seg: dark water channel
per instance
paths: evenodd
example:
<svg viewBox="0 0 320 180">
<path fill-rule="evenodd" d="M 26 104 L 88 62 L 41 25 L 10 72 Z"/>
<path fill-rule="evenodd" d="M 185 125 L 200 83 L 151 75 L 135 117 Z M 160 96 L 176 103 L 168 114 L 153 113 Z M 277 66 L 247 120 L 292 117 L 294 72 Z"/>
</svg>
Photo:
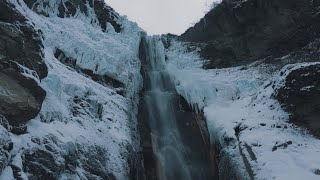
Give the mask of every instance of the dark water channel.
<svg viewBox="0 0 320 180">
<path fill-rule="evenodd" d="M 196 115 L 185 102 L 182 97 L 177 94 L 175 87 L 171 79 L 166 70 L 164 46 L 160 38 L 156 36 L 152 37 L 144 36 L 140 46 L 140 51 L 142 59 L 145 80 L 144 84 L 143 103 L 146 121 L 149 128 L 151 149 L 154 157 L 152 163 L 145 163 L 146 169 L 153 169 L 147 166 L 153 166 L 155 170 L 155 177 L 152 178 L 147 176 L 147 179 L 172 180 L 209 180 L 218 179 L 217 171 L 215 167 L 214 153 L 210 147 L 205 133 L 200 123 L 201 118 Z"/>
</svg>

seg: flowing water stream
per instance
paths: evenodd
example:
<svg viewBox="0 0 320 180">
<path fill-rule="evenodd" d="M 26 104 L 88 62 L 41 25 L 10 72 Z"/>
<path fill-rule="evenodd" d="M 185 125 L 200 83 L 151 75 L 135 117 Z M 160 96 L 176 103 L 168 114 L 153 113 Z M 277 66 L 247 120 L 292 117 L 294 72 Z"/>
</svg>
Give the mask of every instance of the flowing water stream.
<svg viewBox="0 0 320 180">
<path fill-rule="evenodd" d="M 200 179 L 198 180 L 212 179 L 213 175 L 209 171 L 210 167 L 208 158 L 201 148 L 205 149 L 205 145 L 200 144 L 204 147 L 194 147 L 199 145 L 198 139 L 192 139 L 193 131 L 188 131 L 188 127 L 184 127 L 188 120 L 192 119 L 191 114 L 182 113 L 185 115 L 181 117 L 181 109 L 178 104 L 177 101 L 178 94 L 176 92 L 175 87 L 171 79 L 166 70 L 165 53 L 164 47 L 160 37 L 146 37 L 141 38 L 144 44 L 144 60 L 145 80 L 144 84 L 145 88 L 144 98 L 148 121 L 151 133 L 152 144 L 152 148 L 158 162 L 157 173 L 157 178 L 161 180 L 183 180 Z"/>
</svg>

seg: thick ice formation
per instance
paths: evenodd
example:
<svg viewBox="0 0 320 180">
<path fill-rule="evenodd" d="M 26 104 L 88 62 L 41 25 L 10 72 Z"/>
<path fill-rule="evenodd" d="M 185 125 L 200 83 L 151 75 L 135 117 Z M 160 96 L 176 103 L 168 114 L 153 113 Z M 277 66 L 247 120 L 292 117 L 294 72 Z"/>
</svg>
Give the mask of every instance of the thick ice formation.
<svg viewBox="0 0 320 180">
<path fill-rule="evenodd" d="M 130 22 L 125 17 L 118 17 L 123 29 L 121 33 L 115 33 L 110 23 L 106 33 L 101 30 L 93 13 L 85 15 L 78 11 L 74 17 L 66 18 L 57 17 L 57 9 L 45 9 L 51 17 L 45 17 L 30 10 L 22 0 L 11 0 L 19 12 L 28 18 L 31 24 L 43 33 L 45 61 L 48 67 L 48 76 L 42 80 L 41 85 L 46 91 L 47 95 L 39 115 L 28 123 L 28 134 L 17 136 L 13 134 L 10 135 L 14 143 L 14 148 L 12 152 L 13 162 L 16 166 L 22 168 L 21 151 L 25 150 L 44 149 L 49 144 L 54 150 L 55 164 L 64 164 L 64 155 L 71 151 L 74 152 L 79 150 L 92 152 L 91 147 L 103 148 L 106 164 L 100 164 L 101 171 L 112 173 L 118 179 L 127 179 L 129 175 L 128 159 L 130 155 L 128 147 L 133 147 L 136 151 L 139 145 L 136 130 L 137 94 L 142 85 L 142 79 L 140 73 L 140 63 L 138 56 L 141 29 L 134 23 Z M 125 97 L 118 94 L 114 88 L 102 85 L 78 73 L 60 62 L 53 56 L 56 48 L 62 50 L 68 57 L 76 59 L 76 64 L 81 68 L 90 70 L 99 75 L 106 75 L 123 83 L 126 91 Z M 84 178 L 84 170 L 81 166 L 76 169 L 76 173 L 71 174 L 66 172 L 60 179 L 79 179 Z M 4 171 L 0 179 L 12 179 L 12 170 L 9 165 Z M 49 141 L 48 144 L 37 144 L 37 139 Z M 50 1 L 48 3 L 56 3 L 61 1 Z M 21 177 L 27 177 L 22 171 Z"/>
<path fill-rule="evenodd" d="M 48 18 L 39 15 L 32 11 L 21 1 L 19 6 L 17 3 L 17 9 L 34 23 L 36 29 L 40 29 L 44 35 L 44 42 L 46 49 L 50 48 L 52 52 L 57 48 L 64 51 L 68 57 L 76 59 L 76 63 L 79 67 L 92 70 L 95 73 L 101 75 L 107 75 L 123 83 L 129 87 L 128 90 L 132 89 L 135 92 L 128 92 L 128 94 L 132 96 L 139 88 L 139 83 L 135 83 L 141 81 L 139 74 L 140 66 L 140 62 L 138 59 L 138 51 L 140 40 L 140 32 L 143 30 L 134 23 L 129 21 L 124 17 L 119 17 L 123 30 L 121 33 L 116 33 L 112 31 L 106 33 L 101 30 L 94 14 L 92 13 L 85 15 L 79 12 L 73 18 L 60 18 L 56 16 L 57 13 L 55 9 L 49 11 L 52 16 Z M 58 3 L 58 1 L 50 1 L 50 3 Z M 112 26 L 109 22 L 109 29 Z"/>
</svg>

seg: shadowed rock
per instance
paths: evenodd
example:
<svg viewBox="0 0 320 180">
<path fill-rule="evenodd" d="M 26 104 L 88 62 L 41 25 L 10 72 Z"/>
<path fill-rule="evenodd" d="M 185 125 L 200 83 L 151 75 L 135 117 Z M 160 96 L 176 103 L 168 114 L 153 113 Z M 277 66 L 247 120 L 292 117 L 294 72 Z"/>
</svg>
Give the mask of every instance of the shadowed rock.
<svg viewBox="0 0 320 180">
<path fill-rule="evenodd" d="M 79 9 L 83 14 L 88 15 L 89 13 L 88 7 L 93 8 L 95 14 L 103 31 L 107 31 L 107 24 L 108 22 L 114 27 L 115 31 L 119 33 L 122 30 L 121 25 L 117 21 L 119 15 L 109 6 L 107 6 L 103 0 L 72 0 L 56 2 L 52 2 L 45 0 L 24 0 L 28 7 L 39 14 L 43 15 L 48 17 L 53 14 L 61 18 L 70 17 L 74 17 Z M 58 11 L 56 15 L 54 11 Z"/>
<path fill-rule="evenodd" d="M 203 57 L 211 61 L 205 66 L 208 68 L 225 67 L 241 65 L 269 56 L 279 57 L 304 46 L 314 39 L 320 36 L 320 12 L 319 14 L 320 1 L 316 0 L 312 1 L 306 0 L 250 0 L 242 2 L 229 0 L 223 2 L 206 14 L 206 15 L 201 21 L 181 35 L 180 39 L 200 44 L 201 51 L 200 52 Z"/>
<path fill-rule="evenodd" d="M 24 66 L 37 72 L 40 79 L 46 78 L 47 74 L 47 68 L 44 62 L 42 50 L 43 46 L 39 32 L 36 32 L 33 27 L 32 27 L 26 23 L 26 19 L 14 9 L 14 6 L 6 1 L 0 0 L 0 62 L 3 59 L 9 59 L 14 61 Z"/>
<path fill-rule="evenodd" d="M 320 137 L 320 78 L 319 80 L 320 72 L 320 65 L 313 65 L 294 70 L 287 76 L 284 86 L 279 89 L 277 93 L 276 97 L 287 111 L 291 113 L 290 120 L 294 123 L 300 126 L 305 127 L 311 131 L 316 136 Z"/>
<path fill-rule="evenodd" d="M 13 148 L 13 144 L 10 138 L 9 134 L 6 130 L 6 129 L 0 126 L 0 174 L 2 171 L 7 165 L 10 159 L 10 152 Z"/>
<path fill-rule="evenodd" d="M 8 2 L 9 1 L 0 0 L 0 114 L 6 118 L 6 120 L 11 127 L 3 124 L 10 131 L 17 134 L 22 134 L 27 132 L 25 123 L 31 119 L 37 116 L 41 108 L 41 106 L 46 94 L 44 90 L 39 86 L 35 79 L 41 79 L 45 78 L 47 75 L 47 68 L 43 58 L 42 47 L 43 49 L 42 41 L 39 33 L 35 31 L 33 27 L 27 24 L 25 17 L 16 11 L 14 5 Z M 20 73 L 28 73 L 25 71 L 29 71 L 29 75 L 35 78 L 30 78 L 23 75 Z"/>
<path fill-rule="evenodd" d="M 24 150 L 22 154 L 22 161 L 23 165 L 22 170 L 26 173 L 29 179 L 35 180 L 39 180 L 46 179 L 51 180 L 59 179 L 63 176 L 64 178 L 71 179 L 78 179 L 79 177 L 89 179 L 98 179 L 113 180 L 117 178 L 107 169 L 108 163 L 108 159 L 109 155 L 104 148 L 97 145 L 83 145 L 71 142 L 67 143 L 60 142 L 54 135 L 49 135 L 42 139 L 35 138 L 31 140 L 36 144 L 36 148 Z M 78 170 L 81 169 L 81 172 Z"/>
<path fill-rule="evenodd" d="M 24 128 L 25 123 L 32 119 L 36 117 L 41 109 L 42 103 L 46 95 L 46 93 L 38 84 L 34 79 L 25 76 L 21 74 L 22 68 L 13 62 L 3 61 L 0 64 L 0 114 L 4 116 L 12 127 L 11 131 L 17 134 L 21 134 L 26 132 L 26 127 Z"/>
</svg>

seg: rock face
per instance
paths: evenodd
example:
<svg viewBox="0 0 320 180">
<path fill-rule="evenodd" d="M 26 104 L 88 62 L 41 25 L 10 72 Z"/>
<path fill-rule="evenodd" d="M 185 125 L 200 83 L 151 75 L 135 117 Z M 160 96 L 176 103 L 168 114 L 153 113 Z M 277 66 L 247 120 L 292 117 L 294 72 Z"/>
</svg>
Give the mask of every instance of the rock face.
<svg viewBox="0 0 320 180">
<path fill-rule="evenodd" d="M 93 7 L 95 11 L 97 18 L 100 23 L 102 29 L 105 31 L 107 30 L 107 24 L 108 22 L 112 25 L 116 32 L 120 32 L 121 30 L 121 24 L 120 24 L 115 20 L 120 17 L 119 16 L 111 7 L 106 5 L 103 0 L 97 0 L 93 1 Z"/>
<path fill-rule="evenodd" d="M 0 96 L 1 101 L 0 106 L 0 114 L 4 116 L 12 127 L 11 131 L 17 134 L 25 133 L 27 129 L 22 127 L 26 124 L 25 123 L 37 116 L 41 108 L 42 103 L 46 95 L 46 93 L 39 85 L 34 79 L 26 77 L 27 76 L 20 74 L 23 73 L 23 69 L 13 62 L 2 61 L 0 64 L 0 83 L 1 87 Z"/>
<path fill-rule="evenodd" d="M 286 110 L 291 113 L 290 120 L 297 125 L 305 127 L 311 131 L 316 136 L 320 137 L 320 82 L 319 78 L 320 74 L 320 64 L 305 67 L 294 70 L 288 74 L 285 80 L 285 84 L 278 90 L 276 98 L 280 101 L 285 109 Z"/>
<path fill-rule="evenodd" d="M 39 33 L 34 30 L 33 27 L 26 23 L 26 19 L 22 15 L 15 11 L 14 6 L 6 1 L 1 1 L 0 6 L 0 83 L 1 87 L 0 96 L 0 115 L 4 116 L 11 127 L 7 128 L 12 132 L 18 134 L 25 133 L 26 131 L 25 123 L 36 116 L 39 112 L 46 93 L 38 84 L 35 79 L 42 79 L 47 76 L 47 68 L 43 60 L 42 43 Z"/>
<path fill-rule="evenodd" d="M 33 139 L 33 143 L 34 142 L 40 146 L 38 148 L 30 149 L 23 151 L 22 157 L 23 163 L 23 171 L 29 174 L 29 179 L 35 179 L 33 180 L 42 179 L 58 179 L 62 177 L 71 179 L 75 178 L 75 174 L 79 173 L 76 169 L 82 169 L 80 177 L 88 179 L 102 179 L 111 180 L 115 179 L 114 175 L 108 172 L 105 165 L 108 160 L 108 153 L 102 148 L 98 146 L 94 146 L 84 147 L 80 144 L 64 144 L 56 139 L 54 136 L 49 136 L 42 140 L 38 139 Z M 62 147 L 64 151 L 62 151 L 56 146 Z M 16 168 L 17 171 L 21 171 L 21 169 Z M 59 153 L 63 152 L 63 154 Z M 19 176 L 15 177 L 18 178 Z"/>
<path fill-rule="evenodd" d="M 13 144 L 9 136 L 9 134 L 6 130 L 6 129 L 1 126 L 0 127 L 0 171 L 2 171 L 7 165 L 10 159 L 10 152 L 13 148 Z M 1 116 L 0 118 L 1 120 Z"/>
<path fill-rule="evenodd" d="M 307 0 L 272 0 L 268 1 L 264 0 L 248 0 L 243 2 L 238 0 L 224 1 L 208 13 L 201 21 L 181 35 L 181 40 L 188 41 L 195 43 L 199 43 L 201 48 L 200 52 L 203 57 L 210 60 L 206 67 L 209 68 L 234 66 L 249 63 L 268 56 L 279 57 L 304 46 L 314 39 L 320 36 L 320 12 L 319 14 L 320 0 L 311 1 Z"/>
<path fill-rule="evenodd" d="M 107 24 L 110 23 L 117 33 L 121 31 L 121 24 L 117 22 L 119 16 L 111 7 L 106 5 L 103 0 L 75 0 L 61 1 L 57 3 L 57 1 L 40 0 L 24 0 L 28 7 L 36 12 L 40 14 L 48 17 L 54 15 L 56 15 L 61 18 L 68 17 L 72 17 L 77 15 L 78 10 L 86 15 L 90 13 L 95 13 L 97 19 L 103 31 L 107 31 Z M 89 11 L 88 7 L 94 8 L 94 12 Z"/>
<path fill-rule="evenodd" d="M 39 33 L 35 31 L 33 27 L 26 23 L 27 20 L 20 14 L 14 10 L 14 6 L 6 1 L 2 0 L 0 2 L 0 34 L 1 32 L 0 41 L 0 60 L 3 61 L 3 59 L 10 60 L 14 61 L 32 70 L 36 71 L 40 79 L 42 79 L 47 76 L 47 68 L 43 60 L 43 54 L 41 48 L 43 48 L 42 42 Z"/>
<path fill-rule="evenodd" d="M 40 111 L 41 107 L 47 93 L 43 90 L 35 79 L 27 77 L 23 74 L 24 69 L 15 62 L 11 61 L 2 61 L 0 64 L 0 101 L 0 115 L 3 116 L 3 121 L 1 124 L 6 128 L 13 133 L 18 134 L 23 134 L 27 132 L 26 123 L 30 120 L 36 117 Z M 32 72 L 36 74 L 33 70 Z M 31 74 L 28 75 L 32 76 Z"/>
</svg>

